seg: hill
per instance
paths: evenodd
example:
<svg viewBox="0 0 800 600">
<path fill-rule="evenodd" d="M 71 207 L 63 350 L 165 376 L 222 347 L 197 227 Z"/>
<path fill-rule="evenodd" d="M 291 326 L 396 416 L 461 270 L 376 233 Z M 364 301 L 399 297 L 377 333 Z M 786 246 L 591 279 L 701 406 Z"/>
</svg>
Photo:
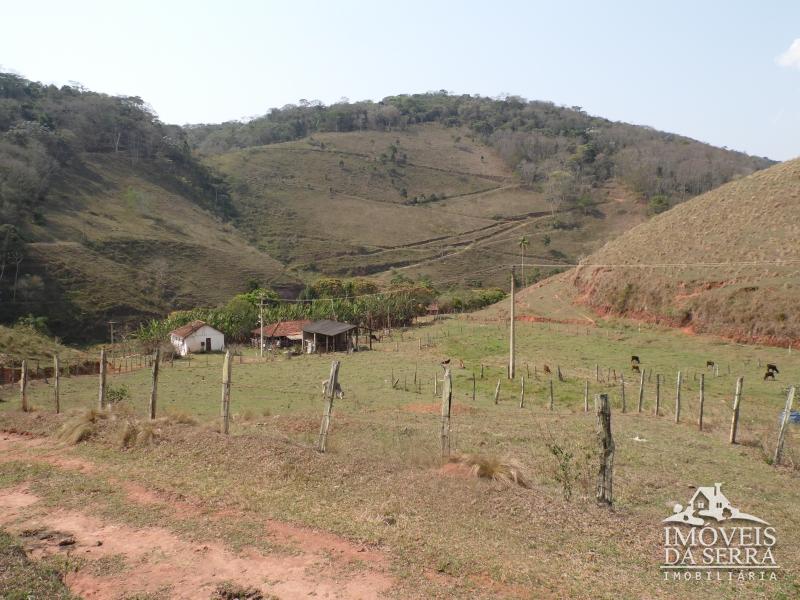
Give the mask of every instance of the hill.
<svg viewBox="0 0 800 600">
<path fill-rule="evenodd" d="M 800 335 L 800 308 L 796 302 L 800 288 L 800 251 L 795 243 L 800 229 L 800 158 L 772 167 L 708 192 L 646 222 L 608 243 L 571 274 L 571 280 L 582 302 L 600 312 L 618 314 L 659 321 L 701 332 L 712 332 L 747 341 L 755 340 L 776 344 L 793 344 Z M 603 266 L 636 263 L 677 265 L 655 268 Z"/>
<path fill-rule="evenodd" d="M 770 161 L 720 149 L 685 138 L 587 115 L 583 110 L 514 98 L 493 99 L 438 93 L 389 97 L 378 103 L 301 104 L 282 108 L 246 123 L 178 127 L 162 123 L 141 97 L 110 97 L 77 87 L 46 86 L 11 74 L 0 74 L 0 322 L 12 322 L 29 314 L 48 317 L 51 331 L 72 339 L 101 337 L 107 320 L 132 322 L 181 308 L 217 304 L 255 284 L 266 285 L 290 297 L 321 276 L 371 275 L 382 280 L 431 280 L 439 289 L 488 287 L 505 283 L 507 265 L 522 259 L 554 266 L 525 270 L 525 282 L 536 281 L 600 247 L 606 241 L 694 194 L 767 166 Z"/>
<path fill-rule="evenodd" d="M 42 86 L 5 73 L 0 78 L 0 95 L 4 101 L 0 113 L 0 299 L 0 321 L 11 322 L 27 314 L 47 316 L 51 330 L 71 339 L 99 337 L 107 330 L 106 320 L 126 321 L 164 314 L 172 310 L 222 302 L 254 280 L 279 287 L 298 286 L 290 276 L 284 276 L 283 265 L 249 245 L 229 222 L 233 212 L 224 182 L 196 160 L 182 141 L 181 129 L 162 125 L 139 99 L 114 98 L 68 87 Z"/>
</svg>

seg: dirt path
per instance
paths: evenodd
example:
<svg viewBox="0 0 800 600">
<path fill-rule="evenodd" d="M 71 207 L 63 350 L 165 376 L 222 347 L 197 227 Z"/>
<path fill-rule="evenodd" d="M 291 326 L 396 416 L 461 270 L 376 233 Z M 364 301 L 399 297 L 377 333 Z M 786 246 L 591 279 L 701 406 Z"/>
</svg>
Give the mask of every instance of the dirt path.
<svg viewBox="0 0 800 600">
<path fill-rule="evenodd" d="M 66 582 L 72 591 L 92 600 L 115 599 L 125 594 L 166 592 L 169 598 L 192 599 L 209 598 L 217 585 L 225 580 L 257 588 L 268 597 L 286 599 L 315 597 L 326 598 L 381 598 L 392 586 L 385 555 L 334 535 L 267 519 L 263 519 L 264 537 L 292 549 L 285 553 L 263 553 L 252 548 L 237 554 L 217 541 L 191 542 L 164 528 L 155 527 L 135 528 L 96 517 L 88 513 L 47 507 L 24 486 L 0 490 L 0 526 L 12 533 L 21 535 L 28 551 L 35 559 L 58 553 L 88 561 L 106 560 L 98 563 L 90 562 L 67 576 Z M 45 463 L 79 472 L 100 471 L 97 465 L 69 456 L 70 448 L 57 448 L 50 440 L 4 433 L 0 437 L 0 455 L 3 461 L 20 460 Z M 173 501 L 137 484 L 121 484 L 131 502 L 167 504 L 184 515 L 189 505 L 182 501 Z M 237 518 L 229 511 L 219 518 Z M 92 565 L 117 565 L 100 569 Z"/>
</svg>

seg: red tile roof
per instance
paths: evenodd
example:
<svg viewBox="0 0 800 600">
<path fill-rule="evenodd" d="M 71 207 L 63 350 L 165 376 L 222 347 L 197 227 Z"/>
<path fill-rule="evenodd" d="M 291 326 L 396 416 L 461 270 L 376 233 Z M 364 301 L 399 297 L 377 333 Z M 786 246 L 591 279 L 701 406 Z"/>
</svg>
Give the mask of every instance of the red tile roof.
<svg viewBox="0 0 800 600">
<path fill-rule="evenodd" d="M 187 337 L 201 328 L 208 324 L 201 320 L 194 320 L 189 323 L 174 330 L 169 333 L 181 338 L 185 338 Z"/>
<path fill-rule="evenodd" d="M 264 338 L 285 337 L 292 335 L 300 335 L 304 327 L 312 321 L 306 320 L 295 320 L 293 321 L 285 321 L 269 324 L 264 327 Z M 255 336 L 260 336 L 260 329 L 258 328 L 251 331 Z"/>
</svg>

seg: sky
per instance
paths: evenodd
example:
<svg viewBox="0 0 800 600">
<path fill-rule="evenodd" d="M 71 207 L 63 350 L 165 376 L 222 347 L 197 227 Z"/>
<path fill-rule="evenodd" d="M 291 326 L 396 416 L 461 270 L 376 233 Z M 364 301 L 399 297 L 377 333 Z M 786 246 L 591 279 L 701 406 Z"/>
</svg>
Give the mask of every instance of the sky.
<svg viewBox="0 0 800 600">
<path fill-rule="evenodd" d="M 388 95 L 436 90 L 492 96 L 511 94 L 573 106 L 610 119 L 650 126 L 752 154 L 783 160 L 800 155 L 800 1 L 693 0 L 540 1 L 408 0 L 402 2 L 339 0 L 333 2 L 140 0 L 136 2 L 3 0 L 3 31 L 0 37 L 0 67 L 41 82 L 63 84 L 73 81 L 98 92 L 143 97 L 167 123 L 211 123 L 252 117 L 300 99 L 324 101 L 380 99 Z"/>
</svg>

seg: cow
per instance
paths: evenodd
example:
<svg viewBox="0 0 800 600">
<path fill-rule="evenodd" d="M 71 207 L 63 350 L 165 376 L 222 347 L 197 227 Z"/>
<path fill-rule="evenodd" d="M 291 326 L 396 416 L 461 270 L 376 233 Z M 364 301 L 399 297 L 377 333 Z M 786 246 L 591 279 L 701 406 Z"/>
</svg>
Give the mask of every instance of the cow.
<svg viewBox="0 0 800 600">
<path fill-rule="evenodd" d="M 378 342 L 382 341 L 380 340 L 382 339 L 374 334 L 370 334 L 370 340 Z"/>
<path fill-rule="evenodd" d="M 771 370 L 767 370 L 763 378 L 764 382 L 768 379 L 772 379 L 774 382 L 775 378 L 775 372 Z"/>
<path fill-rule="evenodd" d="M 775 374 L 779 374 L 779 372 L 778 368 L 775 364 L 769 363 L 767 363 L 766 368 L 768 372 L 772 372 Z"/>
<path fill-rule="evenodd" d="M 706 368 L 714 368 L 715 366 L 715 362 L 713 361 L 707 361 L 706 364 Z"/>
<path fill-rule="evenodd" d="M 544 373 L 549 374 L 551 374 L 552 373 L 550 367 L 546 364 L 544 364 L 543 369 Z"/>
<path fill-rule="evenodd" d="M 632 355 L 631 358 L 631 363 L 636 365 L 640 364 L 640 360 L 639 356 L 635 355 Z"/>
<path fill-rule="evenodd" d="M 631 365 L 631 368 L 633 372 L 640 373 L 640 369 L 639 365 L 634 363 L 634 364 Z"/>
</svg>

